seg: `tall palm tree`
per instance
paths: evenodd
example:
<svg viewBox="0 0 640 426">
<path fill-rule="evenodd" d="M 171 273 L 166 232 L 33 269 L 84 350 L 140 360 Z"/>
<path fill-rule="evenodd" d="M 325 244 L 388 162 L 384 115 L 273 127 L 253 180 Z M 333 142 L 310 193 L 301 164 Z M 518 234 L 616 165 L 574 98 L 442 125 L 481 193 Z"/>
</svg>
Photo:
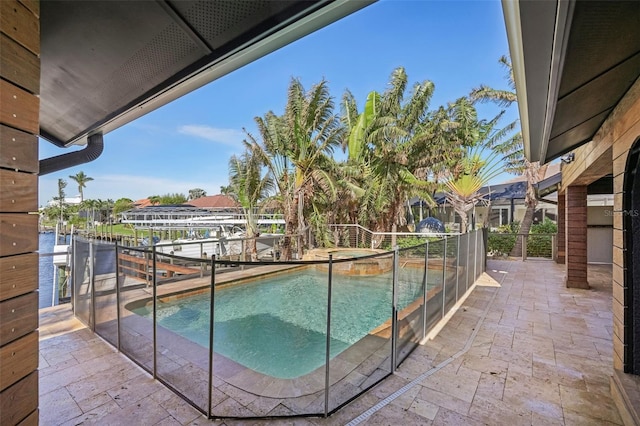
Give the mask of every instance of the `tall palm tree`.
<svg viewBox="0 0 640 426">
<path fill-rule="evenodd" d="M 67 182 L 63 179 L 59 178 L 57 183 L 58 187 L 58 193 L 57 197 L 54 197 L 54 200 L 58 202 L 60 213 L 60 222 L 63 222 L 63 215 L 65 199 L 65 193 L 64 189 L 67 185 Z"/>
<path fill-rule="evenodd" d="M 544 178 L 548 165 L 540 166 L 539 162 L 530 162 L 525 158 L 523 141 L 521 131 L 514 131 L 519 128 L 519 121 L 515 120 L 504 128 L 505 135 L 509 132 L 515 132 L 499 141 L 492 148 L 503 154 L 505 171 L 524 176 L 527 183 L 525 199 L 526 212 L 520 225 L 520 234 L 529 234 L 535 210 L 538 203 L 536 196 L 534 185 Z M 499 62 L 506 70 L 509 89 L 495 89 L 485 85 L 473 89 L 470 96 L 474 101 L 485 102 L 493 102 L 503 107 L 508 107 L 517 101 L 513 68 L 510 59 L 506 56 L 499 57 Z M 518 237 L 510 256 L 521 256 L 522 248 L 522 240 Z"/>
<path fill-rule="evenodd" d="M 90 216 L 91 218 L 91 224 L 93 224 L 93 215 L 89 215 L 89 211 L 94 209 L 96 205 L 96 200 L 88 199 L 82 201 L 79 206 L 80 211 L 84 211 L 85 219 L 85 229 L 89 230 L 90 226 Z"/>
<path fill-rule="evenodd" d="M 257 246 L 255 238 L 259 233 L 256 215 L 260 204 L 274 189 L 272 176 L 263 174 L 263 168 L 261 163 L 253 151 L 247 150 L 240 157 L 233 155 L 229 161 L 229 179 L 230 195 L 240 204 L 247 222 L 246 235 L 251 241 L 250 253 L 252 261 L 257 261 Z"/>
<path fill-rule="evenodd" d="M 74 175 L 70 175 L 69 178 L 73 180 L 77 183 L 80 196 L 80 202 L 84 201 L 83 194 L 83 190 L 86 186 L 86 183 L 94 180 L 94 179 L 88 176 L 82 171 L 81 171 Z"/>
<path fill-rule="evenodd" d="M 288 89 L 287 102 L 283 116 L 276 116 L 273 112 L 269 112 L 263 117 L 255 117 L 262 143 L 249 133 L 247 145 L 261 160 L 270 172 L 282 198 L 284 210 L 285 226 L 285 236 L 283 244 L 283 258 L 291 259 L 291 239 L 296 229 L 300 236 L 307 225 L 305 214 L 315 209 L 314 204 L 320 199 L 313 195 L 316 191 L 335 196 L 336 188 L 334 179 L 328 171 L 333 168 L 332 151 L 340 144 L 343 131 L 339 118 L 334 114 L 334 103 L 325 79 L 315 85 L 307 92 L 299 79 L 292 79 Z"/>
</svg>

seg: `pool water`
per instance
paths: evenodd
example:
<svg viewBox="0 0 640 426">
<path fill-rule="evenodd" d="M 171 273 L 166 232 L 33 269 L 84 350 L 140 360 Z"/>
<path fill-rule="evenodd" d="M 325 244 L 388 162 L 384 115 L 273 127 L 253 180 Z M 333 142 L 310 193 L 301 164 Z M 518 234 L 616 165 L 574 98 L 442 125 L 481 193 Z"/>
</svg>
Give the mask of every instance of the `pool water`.
<svg viewBox="0 0 640 426">
<path fill-rule="evenodd" d="M 309 373 L 324 364 L 326 352 L 327 295 L 327 274 L 309 269 L 261 279 L 253 282 L 216 289 L 214 312 L 214 351 L 258 372 L 277 378 L 295 378 Z M 392 276 L 388 274 L 365 277 L 334 276 L 332 283 L 332 303 L 330 357 L 334 357 L 390 318 L 392 299 Z M 158 303 L 158 324 L 207 348 L 209 343 L 209 293 Z M 399 310 L 422 295 L 422 270 L 404 267 L 399 274 Z M 145 306 L 133 310 L 140 315 L 150 317 L 153 313 Z M 428 282 L 435 282 L 442 275 L 437 270 Z"/>
</svg>

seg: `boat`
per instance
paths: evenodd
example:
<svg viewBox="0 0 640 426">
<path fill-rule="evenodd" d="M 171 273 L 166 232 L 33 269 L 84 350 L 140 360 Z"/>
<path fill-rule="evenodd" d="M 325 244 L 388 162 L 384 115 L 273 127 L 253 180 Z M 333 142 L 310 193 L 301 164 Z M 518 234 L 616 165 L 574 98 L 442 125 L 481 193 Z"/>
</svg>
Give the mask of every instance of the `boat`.
<svg viewBox="0 0 640 426">
<path fill-rule="evenodd" d="M 53 251 L 53 269 L 54 267 L 52 290 L 52 307 L 62 303 L 69 302 L 71 297 L 70 277 L 71 265 L 71 244 L 67 244 L 66 235 L 61 232 L 61 227 L 57 224 L 55 230 L 55 241 Z M 74 231 L 72 226 L 71 231 L 72 236 Z"/>
<path fill-rule="evenodd" d="M 172 240 L 161 240 L 155 243 L 157 253 L 173 255 L 189 258 L 209 258 L 213 255 L 221 259 L 228 258 L 239 259 L 247 243 L 246 231 L 238 226 L 225 226 L 221 225 L 214 229 L 200 230 L 190 230 L 187 238 L 180 238 Z M 278 250 L 278 243 L 283 235 L 266 233 L 258 237 L 257 246 L 258 258 L 270 257 L 276 258 Z"/>
</svg>

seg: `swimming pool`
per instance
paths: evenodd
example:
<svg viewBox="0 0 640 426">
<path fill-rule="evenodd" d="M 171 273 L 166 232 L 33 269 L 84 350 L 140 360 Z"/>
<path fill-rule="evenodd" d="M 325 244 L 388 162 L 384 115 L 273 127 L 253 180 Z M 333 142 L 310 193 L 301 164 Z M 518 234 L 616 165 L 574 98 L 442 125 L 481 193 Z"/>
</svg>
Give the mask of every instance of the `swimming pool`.
<svg viewBox="0 0 640 426">
<path fill-rule="evenodd" d="M 291 379 L 310 373 L 325 363 L 327 311 L 327 274 L 310 268 L 241 284 L 216 288 L 214 312 L 214 351 L 248 368 L 273 377 Z M 332 282 L 331 359 L 390 318 L 392 302 L 392 273 L 363 277 L 335 275 Z M 208 348 L 209 336 L 209 293 L 179 298 L 169 298 L 157 307 L 158 325 Z M 399 273 L 399 310 L 422 295 L 422 270 L 417 268 L 403 268 Z M 139 315 L 151 318 L 150 305 L 146 305 L 132 310 Z M 441 271 L 430 271 L 429 283 L 441 281 Z"/>
</svg>

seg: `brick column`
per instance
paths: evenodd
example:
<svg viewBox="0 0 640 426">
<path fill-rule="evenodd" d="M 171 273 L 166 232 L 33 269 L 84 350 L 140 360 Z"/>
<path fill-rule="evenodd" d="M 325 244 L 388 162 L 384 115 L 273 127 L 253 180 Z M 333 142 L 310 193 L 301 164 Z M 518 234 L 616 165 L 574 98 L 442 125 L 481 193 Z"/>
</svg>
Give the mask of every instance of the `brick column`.
<svg viewBox="0 0 640 426">
<path fill-rule="evenodd" d="M 567 186 L 565 193 L 565 227 L 566 233 L 565 237 L 566 285 L 569 288 L 577 288 L 588 289 L 589 285 L 587 281 L 587 186 Z"/>
<path fill-rule="evenodd" d="M 566 243 L 565 238 L 566 238 L 565 211 L 565 193 L 558 193 L 557 216 L 557 228 L 558 228 L 556 241 L 557 245 L 557 256 L 555 260 L 559 264 L 565 264 Z"/>
</svg>

